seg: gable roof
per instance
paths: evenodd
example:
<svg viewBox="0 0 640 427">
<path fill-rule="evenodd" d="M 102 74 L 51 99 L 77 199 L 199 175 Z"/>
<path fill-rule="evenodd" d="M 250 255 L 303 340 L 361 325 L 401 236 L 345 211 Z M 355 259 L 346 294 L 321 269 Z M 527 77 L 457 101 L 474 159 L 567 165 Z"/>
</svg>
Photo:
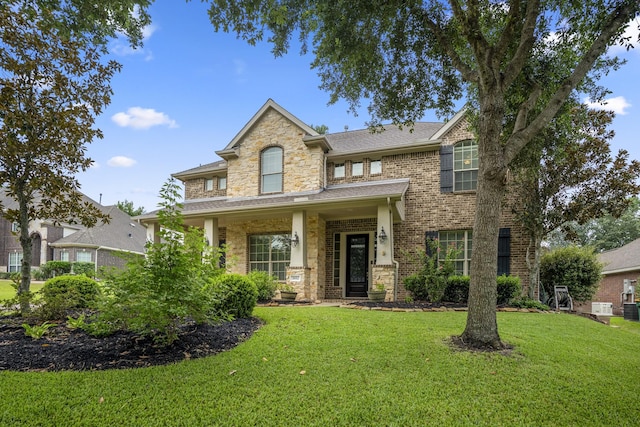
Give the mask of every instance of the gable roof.
<svg viewBox="0 0 640 427">
<path fill-rule="evenodd" d="M 600 253 L 598 258 L 604 265 L 602 273 L 606 275 L 607 274 L 620 273 L 629 271 L 640 270 L 640 238 L 639 238 L 619 248 Z"/>
<path fill-rule="evenodd" d="M 99 223 L 92 227 L 78 231 L 68 236 L 51 243 L 50 246 L 58 248 L 69 247 L 79 247 L 100 248 L 112 250 L 119 250 L 143 254 L 146 241 L 146 229 L 133 221 L 130 216 L 123 212 L 115 206 L 111 206 L 104 207 L 103 211 L 108 214 L 111 218 L 110 222 L 105 224 Z"/>
<path fill-rule="evenodd" d="M 224 160 L 221 160 L 214 162 L 188 169 L 184 171 L 173 173 L 172 176 L 183 181 L 187 179 L 194 178 L 201 175 L 206 174 L 223 171 L 227 170 L 227 162 Z"/>
<path fill-rule="evenodd" d="M 249 121 L 231 141 L 224 149 L 216 152 L 219 155 L 224 158 L 227 155 L 232 155 L 234 147 L 235 149 L 239 142 L 245 135 L 260 119 L 269 109 L 273 109 L 299 127 L 309 135 L 314 136 L 319 135 L 315 130 L 292 114 L 278 104 L 270 98 L 267 101 Z"/>
</svg>

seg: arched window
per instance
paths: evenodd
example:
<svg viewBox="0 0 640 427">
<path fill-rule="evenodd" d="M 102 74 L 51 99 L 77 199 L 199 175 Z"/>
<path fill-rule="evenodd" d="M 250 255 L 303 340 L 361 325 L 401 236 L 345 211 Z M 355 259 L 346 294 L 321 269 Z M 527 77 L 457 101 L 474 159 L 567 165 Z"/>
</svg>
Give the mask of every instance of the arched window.
<svg viewBox="0 0 640 427">
<path fill-rule="evenodd" d="M 477 186 L 478 166 L 478 150 L 477 143 L 473 140 L 467 140 L 456 144 L 453 151 L 454 160 L 453 164 L 454 176 L 454 191 L 476 190 Z"/>
<path fill-rule="evenodd" d="M 283 191 L 283 149 L 279 147 L 270 147 L 261 152 L 261 193 L 278 193 Z"/>
</svg>

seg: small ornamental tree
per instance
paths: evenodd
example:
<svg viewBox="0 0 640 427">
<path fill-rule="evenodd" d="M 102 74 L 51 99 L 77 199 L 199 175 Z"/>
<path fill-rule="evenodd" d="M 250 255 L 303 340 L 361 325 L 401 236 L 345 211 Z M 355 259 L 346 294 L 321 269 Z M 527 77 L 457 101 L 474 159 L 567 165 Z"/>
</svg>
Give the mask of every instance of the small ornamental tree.
<svg viewBox="0 0 640 427">
<path fill-rule="evenodd" d="M 602 269 L 602 265 L 598 260 L 593 248 L 588 247 L 569 246 L 559 248 L 543 256 L 541 260 L 540 273 L 540 281 L 548 297 L 554 295 L 554 286 L 567 286 L 570 295 L 575 302 L 584 302 L 590 300 L 597 291 Z"/>
<path fill-rule="evenodd" d="M 224 272 L 218 265 L 220 253 L 217 248 L 210 248 L 201 229 L 191 227 L 186 228 L 181 214 L 180 189 L 173 178 L 162 186 L 159 217 L 161 241 L 147 244 L 145 258 L 131 257 L 124 272 L 114 272 L 105 279 L 105 287 L 108 298 L 103 305 L 100 313 L 88 329 L 103 333 L 121 328 L 149 336 L 160 343 L 172 343 L 178 336 L 179 326 L 188 319 L 200 324 L 212 320 L 211 294 L 204 290 L 210 279 Z"/>
</svg>

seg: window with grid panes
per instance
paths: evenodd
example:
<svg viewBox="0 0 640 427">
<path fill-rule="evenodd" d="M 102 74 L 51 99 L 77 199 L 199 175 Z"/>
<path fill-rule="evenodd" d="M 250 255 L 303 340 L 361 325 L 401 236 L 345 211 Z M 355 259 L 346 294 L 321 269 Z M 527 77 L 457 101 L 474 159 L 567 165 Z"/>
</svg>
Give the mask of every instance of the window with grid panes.
<svg viewBox="0 0 640 427">
<path fill-rule="evenodd" d="M 263 271 L 275 277 L 280 281 L 286 280 L 286 270 L 290 263 L 290 251 L 291 234 L 272 234 L 270 235 L 253 235 L 249 237 L 249 267 L 250 271 Z"/>
<path fill-rule="evenodd" d="M 340 253 L 341 237 L 340 233 L 334 233 L 334 240 L 333 263 L 333 284 L 336 288 L 340 286 Z"/>
<path fill-rule="evenodd" d="M 476 190 L 477 186 L 478 162 L 478 152 L 477 143 L 471 139 L 466 141 L 463 141 L 455 145 L 453 154 L 454 158 L 454 163 L 453 167 L 454 171 L 454 191 Z"/>
<path fill-rule="evenodd" d="M 460 230 L 458 231 L 440 231 L 438 236 L 440 245 L 439 258 L 440 261 L 444 261 L 447 252 L 451 249 L 455 250 L 453 261 L 456 274 L 465 275 L 469 275 L 472 250 L 472 230 Z"/>
</svg>

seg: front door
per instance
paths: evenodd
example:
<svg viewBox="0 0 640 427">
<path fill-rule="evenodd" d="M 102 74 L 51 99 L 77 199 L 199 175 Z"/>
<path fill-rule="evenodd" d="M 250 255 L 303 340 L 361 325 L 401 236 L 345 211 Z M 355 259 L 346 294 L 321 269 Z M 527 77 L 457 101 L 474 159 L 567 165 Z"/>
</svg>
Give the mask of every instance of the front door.
<svg viewBox="0 0 640 427">
<path fill-rule="evenodd" d="M 369 243 L 369 234 L 358 234 L 356 235 L 346 235 L 346 255 L 347 259 L 346 272 L 346 297 L 367 297 L 368 283 L 368 265 Z"/>
</svg>

